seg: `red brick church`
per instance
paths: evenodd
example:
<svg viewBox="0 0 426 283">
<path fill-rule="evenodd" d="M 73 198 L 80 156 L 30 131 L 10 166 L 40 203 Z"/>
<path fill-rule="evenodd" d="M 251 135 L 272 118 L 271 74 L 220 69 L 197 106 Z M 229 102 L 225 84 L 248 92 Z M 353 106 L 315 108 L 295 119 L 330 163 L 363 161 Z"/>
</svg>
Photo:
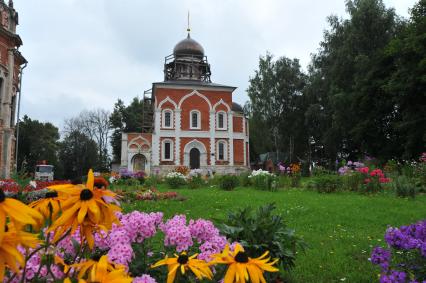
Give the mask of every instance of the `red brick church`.
<svg viewBox="0 0 426 283">
<path fill-rule="evenodd" d="M 139 133 L 122 133 L 121 168 L 126 168 L 133 172 L 142 170 L 148 173 L 164 173 L 174 170 L 175 166 L 183 165 L 193 169 L 198 168 L 220 173 L 236 173 L 247 170 L 249 166 L 249 152 L 248 121 L 244 115 L 242 107 L 233 101 L 233 91 L 237 88 L 211 82 L 211 70 L 202 46 L 196 41 L 191 38 L 188 30 L 188 37 L 176 44 L 171 55 L 165 57 L 164 72 L 164 82 L 153 82 L 151 90 L 145 92 L 143 118 L 143 131 Z"/>
</svg>

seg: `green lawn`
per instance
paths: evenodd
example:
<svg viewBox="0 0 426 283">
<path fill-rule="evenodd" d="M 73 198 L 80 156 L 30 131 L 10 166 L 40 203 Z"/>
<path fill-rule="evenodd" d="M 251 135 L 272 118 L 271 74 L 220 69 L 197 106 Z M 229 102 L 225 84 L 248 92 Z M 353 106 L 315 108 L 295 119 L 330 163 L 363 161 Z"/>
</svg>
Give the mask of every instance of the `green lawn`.
<svg viewBox="0 0 426 283">
<path fill-rule="evenodd" d="M 188 198 L 184 201 L 166 200 L 162 201 L 141 201 L 123 205 L 125 211 L 139 210 L 148 212 L 153 211 L 164 211 L 166 218 L 176 214 L 186 214 L 188 218 L 206 218 L 217 222 L 225 218 L 228 211 L 245 206 L 257 206 L 271 202 L 276 202 L 279 212 L 285 214 L 289 227 L 296 229 L 296 233 L 306 241 L 310 247 L 306 252 L 298 255 L 295 269 L 289 273 L 292 282 L 377 282 L 378 270 L 371 265 L 368 260 L 372 247 L 384 244 L 383 235 L 388 225 L 397 226 L 414 222 L 426 218 L 426 195 L 420 196 L 414 200 L 400 199 L 391 194 L 385 194 L 366 196 L 353 193 L 319 194 L 315 192 L 294 189 L 275 192 L 260 191 L 248 188 L 238 188 L 234 191 L 224 191 L 213 188 L 205 188 L 195 190 L 183 189 L 177 190 L 181 195 Z M 160 187 L 160 191 L 165 191 L 165 187 Z"/>
</svg>

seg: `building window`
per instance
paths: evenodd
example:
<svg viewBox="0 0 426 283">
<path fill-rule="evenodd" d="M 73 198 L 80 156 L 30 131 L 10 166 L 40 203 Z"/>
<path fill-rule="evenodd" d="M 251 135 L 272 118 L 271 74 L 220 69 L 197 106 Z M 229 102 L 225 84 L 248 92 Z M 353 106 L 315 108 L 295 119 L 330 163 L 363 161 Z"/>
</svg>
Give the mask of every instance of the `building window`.
<svg viewBox="0 0 426 283">
<path fill-rule="evenodd" d="M 217 144 L 217 158 L 220 162 L 221 161 L 227 160 L 227 155 L 226 142 L 224 141 L 219 141 Z"/>
<path fill-rule="evenodd" d="M 200 129 L 201 127 L 201 115 L 199 111 L 198 110 L 194 110 L 190 112 L 190 129 Z"/>
<path fill-rule="evenodd" d="M 170 110 L 164 110 L 163 113 L 163 123 L 162 127 L 165 128 L 172 128 L 173 123 L 173 119 L 172 116 L 173 112 Z"/>
<path fill-rule="evenodd" d="M 222 111 L 217 113 L 217 129 L 221 129 L 222 130 L 226 129 L 226 113 Z"/>
<path fill-rule="evenodd" d="M 164 140 L 163 143 L 163 148 L 162 153 L 163 151 L 162 158 L 162 159 L 166 161 L 170 161 L 173 160 L 173 142 L 170 140 Z"/>
</svg>

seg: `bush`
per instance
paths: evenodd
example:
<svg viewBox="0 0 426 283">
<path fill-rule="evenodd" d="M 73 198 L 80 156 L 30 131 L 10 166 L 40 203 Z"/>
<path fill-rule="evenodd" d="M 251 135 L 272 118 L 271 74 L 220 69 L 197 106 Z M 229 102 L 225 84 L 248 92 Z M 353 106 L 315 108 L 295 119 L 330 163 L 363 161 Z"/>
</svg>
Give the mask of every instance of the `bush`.
<svg viewBox="0 0 426 283">
<path fill-rule="evenodd" d="M 188 179 L 188 187 L 191 189 L 196 189 L 201 187 L 207 183 L 203 180 L 203 179 L 201 175 L 194 175 Z"/>
<path fill-rule="evenodd" d="M 258 189 L 272 191 L 276 191 L 276 190 L 278 186 L 278 181 L 277 176 L 261 169 L 252 172 L 249 178 L 253 186 Z"/>
<path fill-rule="evenodd" d="M 395 179 L 393 184 L 392 185 L 394 189 L 397 196 L 400 197 L 409 197 L 414 198 L 416 194 L 416 186 L 408 177 L 404 176 L 399 176 L 399 177 Z"/>
<path fill-rule="evenodd" d="M 234 187 L 237 187 L 239 183 L 238 177 L 234 175 L 222 175 L 221 177 L 220 175 L 218 179 L 219 183 L 219 187 L 223 190 L 231 191 L 232 190 L 236 188 Z"/>
<path fill-rule="evenodd" d="M 298 251 L 305 251 L 306 245 L 300 238 L 295 235 L 295 231 L 287 227 L 282 215 L 273 213 L 276 207 L 274 204 L 268 204 L 260 207 L 256 211 L 248 207 L 237 211 L 229 213 L 227 218 L 221 228 L 222 233 L 231 241 L 236 241 L 242 244 L 250 257 L 255 257 L 267 250 L 270 252 L 271 258 L 278 258 L 280 271 L 283 271 L 294 267 L 296 256 Z M 272 282 L 280 274 L 275 274 L 266 279 L 267 282 Z"/>
<path fill-rule="evenodd" d="M 320 193 L 330 193 L 339 191 L 342 187 L 341 177 L 336 175 L 323 175 L 321 176 L 313 177 L 310 181 L 309 186 L 314 189 Z"/>
<path fill-rule="evenodd" d="M 241 186 L 245 187 L 249 187 L 251 184 L 251 182 L 249 176 L 250 174 L 247 172 L 245 172 L 239 175 L 239 181 Z"/>
<path fill-rule="evenodd" d="M 176 172 L 169 172 L 165 177 L 165 181 L 171 189 L 176 189 L 186 184 L 186 178 L 182 173 Z"/>
<path fill-rule="evenodd" d="M 356 172 L 351 172 L 350 174 L 346 174 L 340 177 L 342 180 L 342 185 L 344 190 L 353 191 L 360 191 L 363 185 L 364 181 L 364 177 L 361 173 L 354 171 Z"/>
</svg>

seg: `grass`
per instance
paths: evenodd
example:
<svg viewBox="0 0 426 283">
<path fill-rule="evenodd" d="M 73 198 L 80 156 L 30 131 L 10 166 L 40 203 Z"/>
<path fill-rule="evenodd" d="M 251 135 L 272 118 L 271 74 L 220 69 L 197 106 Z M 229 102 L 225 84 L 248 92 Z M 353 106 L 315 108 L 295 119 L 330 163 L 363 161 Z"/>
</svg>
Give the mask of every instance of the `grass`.
<svg viewBox="0 0 426 283">
<path fill-rule="evenodd" d="M 302 237 L 310 247 L 305 253 L 299 254 L 296 263 L 296 268 L 291 271 L 288 276 L 290 282 L 377 282 L 379 270 L 368 261 L 373 246 L 384 245 L 383 235 L 388 225 L 398 226 L 415 222 L 426 217 L 426 195 L 419 196 L 414 200 L 410 200 L 398 198 L 393 194 L 363 195 L 352 193 L 319 194 L 315 192 L 295 189 L 272 192 L 260 191 L 250 188 L 238 188 L 233 191 L 224 191 L 214 188 L 204 188 L 195 190 L 185 189 L 179 189 L 178 193 L 185 197 L 185 201 L 168 200 L 158 201 L 139 201 L 123 205 L 125 211 L 139 210 L 144 211 L 161 211 L 168 217 L 177 214 L 185 214 L 189 218 L 206 218 L 218 222 L 225 219 L 228 211 L 247 206 L 252 206 L 256 207 L 266 203 L 275 202 L 278 208 L 278 212 L 284 214 L 289 226 L 296 230 L 296 234 Z M 160 186 L 160 191 L 167 191 L 164 187 Z"/>
</svg>

